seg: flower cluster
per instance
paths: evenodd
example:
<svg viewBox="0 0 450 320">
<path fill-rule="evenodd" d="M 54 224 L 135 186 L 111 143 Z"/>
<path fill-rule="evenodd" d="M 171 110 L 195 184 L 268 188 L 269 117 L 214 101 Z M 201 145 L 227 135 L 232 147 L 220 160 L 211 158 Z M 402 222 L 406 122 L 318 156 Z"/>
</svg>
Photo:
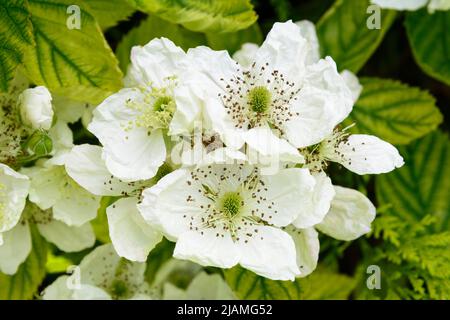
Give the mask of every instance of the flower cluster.
<svg viewBox="0 0 450 320">
<path fill-rule="evenodd" d="M 203 46 L 184 51 L 166 38 L 155 39 L 144 46 L 133 47 L 129 69 L 122 90 L 110 96 L 94 109 L 87 128 L 102 145 L 74 145 L 68 123 L 78 120 L 87 108 L 71 106 L 72 113 L 67 112 L 69 102 L 55 96 L 53 101 L 47 89 L 39 87 L 12 92 L 2 100 L 0 148 L 0 271 L 13 275 L 32 249 L 28 223 L 36 224 L 41 235 L 65 252 L 79 251 L 94 246 L 95 238 L 90 222 L 96 217 L 101 198 L 108 195 L 116 200 L 106 209 L 111 244 L 96 248 L 80 265 L 85 274 L 80 291 L 62 290 L 67 278 L 61 278 L 45 291 L 48 299 L 57 297 L 136 298 L 152 297 L 152 288 L 144 285 L 142 264 L 152 250 L 164 237 L 175 243 L 174 258 L 225 269 L 238 265 L 273 280 L 291 280 L 308 275 L 316 268 L 319 252 L 318 231 L 340 240 L 353 240 L 368 232 L 376 210 L 368 198 L 358 191 L 333 185 L 327 171 L 331 161 L 361 175 L 386 173 L 404 164 L 396 148 L 374 136 L 353 133 L 340 123 L 348 116 L 361 90 L 357 77 L 348 71 L 339 72 L 331 56 L 321 59 L 314 25 L 307 21 L 275 23 L 262 45 L 246 44 L 232 57 L 225 51 L 216 51 Z"/>
</svg>

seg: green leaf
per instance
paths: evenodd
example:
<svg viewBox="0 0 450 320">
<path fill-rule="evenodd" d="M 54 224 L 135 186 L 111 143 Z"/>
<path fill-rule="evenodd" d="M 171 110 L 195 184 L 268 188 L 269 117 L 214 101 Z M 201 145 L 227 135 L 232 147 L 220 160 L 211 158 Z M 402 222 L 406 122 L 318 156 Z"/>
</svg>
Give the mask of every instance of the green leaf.
<svg viewBox="0 0 450 320">
<path fill-rule="evenodd" d="M 109 235 L 109 227 L 107 218 L 106 209 L 112 204 L 120 198 L 115 197 L 103 196 L 100 202 L 100 206 L 97 212 L 97 217 L 90 222 L 94 230 L 95 236 L 96 234 L 96 239 L 103 243 L 107 243 L 111 242 Z"/>
<path fill-rule="evenodd" d="M 357 283 L 355 279 L 345 275 L 341 274 L 319 267 L 313 273 L 306 277 L 298 280 L 302 289 L 302 299 L 307 300 L 341 300 L 348 299 L 351 293 L 355 288 Z"/>
<path fill-rule="evenodd" d="M 206 37 L 208 46 L 215 50 L 228 50 L 232 54 L 236 51 L 240 49 L 243 44 L 249 42 L 254 43 L 260 45 L 263 40 L 263 36 L 259 26 L 256 22 L 255 24 L 246 29 L 240 30 L 236 32 L 230 33 L 206 33 Z"/>
<path fill-rule="evenodd" d="M 392 24 L 396 16 L 395 11 L 385 10 L 381 11 L 380 23 L 381 29 L 369 29 L 367 26 L 367 20 L 370 16 L 366 11 L 370 4 L 369 0 L 337 0 L 333 6 L 327 11 L 317 24 L 317 32 L 319 39 L 322 56 L 330 55 L 335 61 L 340 70 L 348 69 L 353 72 L 358 72 L 371 56 L 374 52 L 381 42 L 385 34 Z"/>
<path fill-rule="evenodd" d="M 415 141 L 409 145 L 399 149 L 405 161 L 405 166 L 388 174 L 381 175 L 376 177 L 376 193 L 379 205 L 390 205 L 389 213 L 401 217 L 404 221 L 412 224 L 420 220 L 427 215 L 435 216 L 438 220 L 437 229 L 448 230 L 450 218 L 450 178 L 450 141 L 448 135 L 439 131 L 435 131 L 421 139 Z"/>
<path fill-rule="evenodd" d="M 145 20 L 137 27 L 133 29 L 127 34 L 123 38 L 117 47 L 116 52 L 121 68 L 125 73 L 130 60 L 130 52 L 132 47 L 136 45 L 144 45 L 154 38 L 162 37 L 166 37 L 185 50 L 189 49 L 189 48 L 204 44 L 206 41 L 203 34 L 190 31 L 180 26 L 160 19 L 155 16 L 151 16 Z"/>
<path fill-rule="evenodd" d="M 155 276 L 160 267 L 168 260 L 172 257 L 174 248 L 174 243 L 171 242 L 165 239 L 163 239 L 150 253 L 147 259 L 147 267 L 145 273 L 145 278 L 148 283 L 152 284 L 155 279 Z"/>
<path fill-rule="evenodd" d="M 149 0 L 127 0 L 136 6 L 139 10 L 156 15 L 163 19 L 173 23 L 181 24 L 188 29 L 193 31 L 216 32 L 231 32 L 246 28 L 252 24 L 257 20 L 257 16 L 253 9 L 253 7 L 249 0 Z"/>
<path fill-rule="evenodd" d="M 438 11 L 432 14 L 430 14 L 424 9 L 419 11 L 407 13 L 405 21 L 406 30 L 413 53 L 415 59 L 424 72 L 433 77 L 449 85 L 450 85 L 450 11 Z"/>
<path fill-rule="evenodd" d="M 352 129 L 353 132 L 371 134 L 375 135 L 394 144 L 406 144 L 436 129 L 443 119 L 439 110 L 435 105 L 435 99 L 427 92 L 407 85 L 397 81 L 375 78 L 361 78 L 360 81 L 363 86 L 363 90 L 350 115 L 344 124 L 357 123 Z"/>
<path fill-rule="evenodd" d="M 23 59 L 23 52 L 26 47 L 33 44 L 32 31 L 32 26 L 29 18 L 30 16 L 25 0 L 9 0 L 0 2 L 0 92 L 8 92 L 9 86 L 15 75 L 16 69 Z"/>
<path fill-rule="evenodd" d="M 256 275 L 256 274 L 241 267 L 235 267 L 224 271 L 226 281 L 239 299 L 256 300 L 296 300 L 301 299 L 301 288 L 298 280 L 293 282 L 289 281 L 275 281 Z"/>
<path fill-rule="evenodd" d="M 45 276 L 46 270 L 45 268 L 47 256 L 47 244 L 43 238 L 40 235 L 35 225 L 31 224 L 30 227 L 32 238 L 32 251 L 25 261 L 19 268 L 15 275 L 9 276 L 0 273 L 0 300 L 24 300 L 33 298 Z"/>
<path fill-rule="evenodd" d="M 36 45 L 26 50 L 24 62 L 28 76 L 38 85 L 44 85 L 56 93 L 67 96 L 75 100 L 79 100 L 96 104 L 100 102 L 111 93 L 120 89 L 122 76 L 116 59 L 106 42 L 94 17 L 82 8 L 81 13 L 81 29 L 69 29 L 65 23 L 69 16 L 66 12 L 67 8 L 74 1 L 68 0 L 29 0 L 29 4 L 33 29 L 33 34 Z"/>
<path fill-rule="evenodd" d="M 126 0 L 85 0 L 80 4 L 86 5 L 86 9 L 93 15 L 103 30 L 116 25 L 120 21 L 128 18 L 135 10 Z"/>
</svg>

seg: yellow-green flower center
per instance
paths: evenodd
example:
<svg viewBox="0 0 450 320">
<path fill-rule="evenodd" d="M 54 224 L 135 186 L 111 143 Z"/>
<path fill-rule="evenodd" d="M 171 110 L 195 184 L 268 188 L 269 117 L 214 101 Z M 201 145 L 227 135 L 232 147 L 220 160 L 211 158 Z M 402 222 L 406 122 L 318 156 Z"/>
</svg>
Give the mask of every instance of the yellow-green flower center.
<svg viewBox="0 0 450 320">
<path fill-rule="evenodd" d="M 270 92 L 266 87 L 262 86 L 258 86 L 253 88 L 248 92 L 248 103 L 252 111 L 257 112 L 255 113 L 261 114 L 265 113 L 268 111 L 271 104 L 272 97 Z"/>
<path fill-rule="evenodd" d="M 227 192 L 221 197 L 220 202 L 220 208 L 223 213 L 229 218 L 233 218 L 239 214 L 241 210 L 243 205 L 243 201 L 242 197 L 239 193 L 235 192 Z"/>
<path fill-rule="evenodd" d="M 112 282 L 110 291 L 112 296 L 117 299 L 122 298 L 124 298 L 128 296 L 129 292 L 127 284 L 122 280 L 118 279 L 116 279 Z"/>
</svg>

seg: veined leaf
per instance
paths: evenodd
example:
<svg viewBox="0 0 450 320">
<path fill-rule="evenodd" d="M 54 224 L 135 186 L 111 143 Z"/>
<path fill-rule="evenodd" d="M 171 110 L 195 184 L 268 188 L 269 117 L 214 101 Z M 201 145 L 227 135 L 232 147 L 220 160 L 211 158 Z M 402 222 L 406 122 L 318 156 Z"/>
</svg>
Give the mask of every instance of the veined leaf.
<svg viewBox="0 0 450 320">
<path fill-rule="evenodd" d="M 27 258 L 24 263 L 21 264 L 17 272 L 12 276 L 7 276 L 1 273 L 0 274 L 0 300 L 20 300 L 31 299 L 37 292 L 39 286 L 43 280 L 46 272 L 47 247 L 47 243 L 40 235 L 35 226 L 31 224 L 30 227 L 32 238 L 32 249 L 30 254 Z"/>
<path fill-rule="evenodd" d="M 382 10 L 380 18 L 380 29 L 369 29 L 367 25 L 367 21 L 370 16 L 366 11 L 370 4 L 369 0 L 337 0 L 333 6 L 327 11 L 317 24 L 317 32 L 319 39 L 321 51 L 323 56 L 329 55 L 335 60 L 339 69 L 342 70 L 347 69 L 354 72 L 358 72 L 371 56 L 379 45 L 396 17 L 395 11 L 387 10 Z"/>
<path fill-rule="evenodd" d="M 253 9 L 253 7 L 249 0 L 127 0 L 136 6 L 139 10 L 156 15 L 163 19 L 173 23 L 181 24 L 188 29 L 195 31 L 222 32 L 231 32 L 246 28 L 252 24 L 257 20 L 257 16 Z"/>
<path fill-rule="evenodd" d="M 154 38 L 165 37 L 173 41 L 177 45 L 186 50 L 189 48 L 198 46 L 206 42 L 205 38 L 203 34 L 190 31 L 180 26 L 160 19 L 155 16 L 151 16 L 145 20 L 137 27 L 133 29 L 123 37 L 116 50 L 116 55 L 119 60 L 121 69 L 125 72 L 130 61 L 130 52 L 132 47 L 136 45 L 144 45 Z"/>
<path fill-rule="evenodd" d="M 450 181 L 448 178 L 450 175 L 450 141 L 448 135 L 439 131 L 435 131 L 421 139 L 415 141 L 406 147 L 400 148 L 400 152 L 404 158 L 406 164 L 401 168 L 396 170 L 388 174 L 381 175 L 376 177 L 376 193 L 378 201 L 380 205 L 391 205 L 390 213 L 412 223 L 420 220 L 427 214 L 435 216 L 439 221 L 437 229 L 448 230 L 450 223 L 450 202 L 449 198 L 450 192 Z"/>
<path fill-rule="evenodd" d="M 351 293 L 356 288 L 357 280 L 346 275 L 333 272 L 324 268 L 318 267 L 313 273 L 306 277 L 298 280 L 302 289 L 302 293 L 301 295 L 303 300 L 343 300 L 348 299 Z"/>
<path fill-rule="evenodd" d="M 450 11 L 437 11 L 431 15 L 424 9 L 414 12 L 408 12 L 405 20 L 405 24 L 409 40 L 415 59 L 424 72 L 433 77 L 449 85 L 450 85 Z"/>
<path fill-rule="evenodd" d="M 87 9 L 95 18 L 102 29 L 106 29 L 109 27 L 116 25 L 118 21 L 124 20 L 128 18 L 135 10 L 126 0 L 84 0 L 82 4 L 87 5 Z"/>
<path fill-rule="evenodd" d="M 298 280 L 293 282 L 289 281 L 275 281 L 256 275 L 256 274 L 241 267 L 235 267 L 228 270 L 224 270 L 226 281 L 239 299 L 258 300 L 296 300 L 301 299 L 301 288 Z"/>
<path fill-rule="evenodd" d="M 350 115 L 344 124 L 357 123 L 352 129 L 355 133 L 373 134 L 394 144 L 406 144 L 436 129 L 438 125 L 442 122 L 443 118 L 439 110 L 435 105 L 435 99 L 427 92 L 414 87 L 410 87 L 397 81 L 374 78 L 361 78 L 360 81 L 363 86 L 363 90 Z"/>
<path fill-rule="evenodd" d="M 263 39 L 262 33 L 258 24 L 256 22 L 248 28 L 231 33 L 207 33 L 206 35 L 208 46 L 215 50 L 228 50 L 232 54 L 236 51 L 240 49 L 243 44 L 249 42 L 254 43 L 259 45 L 262 43 Z"/>
<path fill-rule="evenodd" d="M 28 76 L 37 84 L 46 86 L 51 90 L 62 95 L 67 95 L 75 100 L 79 100 L 96 104 L 102 101 L 106 96 L 120 88 L 122 75 L 112 52 L 108 46 L 93 16 L 81 8 L 81 29 L 69 29 L 65 23 L 69 16 L 66 11 L 68 6 L 72 4 L 72 0 L 29 0 L 34 39 L 36 45 L 26 50 L 24 62 Z"/>
<path fill-rule="evenodd" d="M 15 75 L 16 68 L 21 62 L 23 58 L 23 52 L 26 47 L 33 44 L 32 29 L 29 12 L 25 0 L 9 0 L 0 2 L 0 92 L 8 92 L 9 86 Z"/>
</svg>

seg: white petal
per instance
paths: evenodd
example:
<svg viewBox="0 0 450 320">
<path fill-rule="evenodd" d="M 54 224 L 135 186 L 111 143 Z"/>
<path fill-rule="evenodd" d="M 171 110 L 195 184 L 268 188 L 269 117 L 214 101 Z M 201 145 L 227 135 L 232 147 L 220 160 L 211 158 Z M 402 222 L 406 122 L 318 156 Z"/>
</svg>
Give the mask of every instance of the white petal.
<svg viewBox="0 0 450 320">
<path fill-rule="evenodd" d="M 339 163 L 349 170 L 361 175 L 366 174 L 377 174 L 386 173 L 402 166 L 404 162 L 397 149 L 392 145 L 374 136 L 361 134 L 355 134 L 349 136 L 347 140 L 340 143 L 337 150 L 339 154 L 333 153 L 326 156 L 331 160 Z M 339 155 L 340 153 L 343 157 Z"/>
<path fill-rule="evenodd" d="M 243 137 L 249 146 L 256 151 L 262 156 L 260 160 L 264 162 L 263 157 L 270 157 L 269 161 L 273 161 L 273 163 L 277 163 L 281 160 L 290 161 L 297 163 L 303 163 L 304 159 L 297 149 L 288 142 L 275 136 L 268 126 L 264 126 L 251 129 L 248 131 L 243 133 Z"/>
<path fill-rule="evenodd" d="M 445 11 L 450 10 L 450 1 L 446 0 L 430 0 L 429 4 L 428 5 L 428 12 L 431 14 L 435 12 L 436 10 Z"/>
<path fill-rule="evenodd" d="M 63 96 L 55 95 L 53 97 L 53 103 L 55 111 L 55 114 L 58 120 L 67 123 L 73 123 L 79 120 L 82 116 L 85 111 L 88 107 L 88 103 L 72 100 L 67 98 Z"/>
<path fill-rule="evenodd" d="M 238 62 L 241 66 L 246 67 L 250 67 L 255 60 L 255 56 L 257 51 L 260 47 L 256 44 L 252 43 L 244 43 L 240 49 L 233 54 L 233 59 Z"/>
<path fill-rule="evenodd" d="M 336 64 L 329 56 L 325 59 L 321 59 L 317 63 L 308 66 L 305 75 L 302 79 L 303 83 L 301 89 L 292 105 L 292 111 L 300 114 L 286 122 L 283 129 L 287 138 L 295 147 L 300 148 L 315 144 L 321 141 L 331 134 L 334 128 L 348 116 L 352 109 L 353 101 L 351 92 L 344 80 L 337 71 Z"/>
<path fill-rule="evenodd" d="M 56 202 L 53 207 L 53 217 L 58 220 L 63 222 L 70 226 L 80 226 L 93 219 L 97 216 L 97 211 L 100 206 L 100 196 L 95 196 L 90 193 L 76 184 L 76 183 L 72 181 L 62 186 L 61 197 Z M 71 179 L 68 176 L 67 179 Z"/>
<path fill-rule="evenodd" d="M 358 99 L 361 93 L 363 88 L 359 81 L 357 76 L 349 70 L 345 70 L 341 72 L 341 75 L 350 90 L 352 95 L 353 103 L 355 103 Z"/>
<path fill-rule="evenodd" d="M 136 261 L 145 262 L 149 253 L 162 239 L 162 235 L 149 225 L 143 218 L 137 210 L 137 198 L 122 198 L 117 201 L 106 209 L 108 220 L 110 238 L 118 255 L 132 261 Z"/>
<path fill-rule="evenodd" d="M 322 222 L 316 226 L 318 230 L 336 239 L 348 241 L 353 240 L 369 232 L 371 223 L 374 219 L 376 214 L 376 209 L 369 199 L 364 195 L 356 190 L 335 186 L 336 195 L 332 202 L 331 209 Z"/>
<path fill-rule="evenodd" d="M 428 0 L 371 0 L 372 3 L 377 5 L 381 7 L 382 8 L 400 10 L 409 10 L 413 11 L 425 6 Z"/>
<path fill-rule="evenodd" d="M 53 145 L 52 155 L 57 156 L 61 153 L 63 153 L 69 149 L 73 146 L 73 133 L 65 122 L 61 121 L 57 121 L 55 125 L 49 130 L 49 136 L 51 137 Z"/>
<path fill-rule="evenodd" d="M 263 65 L 268 62 L 270 68 L 274 70 L 278 70 L 286 76 L 290 80 L 294 80 L 305 72 L 304 67 L 308 51 L 307 48 L 307 41 L 302 36 L 298 27 L 291 20 L 283 23 L 278 22 L 274 24 L 271 30 L 268 34 L 264 42 L 255 54 L 255 60 L 258 65 Z"/>
<path fill-rule="evenodd" d="M 329 211 L 333 197 L 335 196 L 335 192 L 331 180 L 324 172 L 313 174 L 315 181 L 314 189 L 310 196 L 304 200 L 299 210 L 299 214 L 297 219 L 292 224 L 298 228 L 307 228 L 321 222 Z"/>
<path fill-rule="evenodd" d="M 281 169 L 277 174 L 272 175 L 262 176 L 261 179 L 264 183 L 265 190 L 261 186 L 259 194 L 266 200 L 255 203 L 256 208 L 259 208 L 259 212 L 264 214 L 263 220 L 275 225 L 276 226 L 286 226 L 292 223 L 298 216 L 301 211 L 304 204 L 309 202 L 313 192 L 315 183 L 315 179 L 310 175 L 309 170 L 297 168 Z"/>
<path fill-rule="evenodd" d="M 320 245 L 317 231 L 313 228 L 301 229 L 297 229 L 290 226 L 285 231 L 289 233 L 293 240 L 295 244 L 296 250 L 296 258 L 297 264 L 301 272 L 300 277 L 304 277 L 308 275 L 314 271 L 317 266 L 318 259 L 319 257 Z"/>
<path fill-rule="evenodd" d="M 37 225 L 39 231 L 46 240 L 53 243 L 61 250 L 65 252 L 77 252 L 93 246 L 95 242 L 95 234 L 90 224 L 88 223 L 78 227 L 73 226 L 69 226 L 57 220 L 54 220 L 48 223 Z"/>
<path fill-rule="evenodd" d="M 182 234 L 179 237 L 176 244 L 173 256 L 176 258 L 189 260 L 204 266 L 211 266 L 223 268 L 230 268 L 236 265 L 239 260 L 239 251 L 231 238 L 230 234 L 225 233 L 224 236 L 217 236 L 217 232 L 213 229 L 210 228 L 202 230 L 203 234 L 198 231 L 189 231 Z"/>
<path fill-rule="evenodd" d="M 120 180 L 111 175 L 106 166 L 102 157 L 102 147 L 85 144 L 83 145 L 75 146 L 67 156 L 65 165 L 68 175 L 84 188 L 95 195 L 104 196 L 118 196 L 122 195 L 122 192 L 130 192 L 137 188 L 135 186 Z"/>
<path fill-rule="evenodd" d="M 185 55 L 184 51 L 178 47 L 170 40 L 166 38 L 157 38 L 159 39 L 154 39 L 144 46 L 134 46 L 131 51 L 131 63 L 129 67 L 127 75 L 124 80 L 125 85 L 129 87 L 152 83 L 152 85 L 160 87 L 164 86 L 164 79 L 168 77 L 176 75 L 180 64 Z"/>
<path fill-rule="evenodd" d="M 320 48 L 315 26 L 311 21 L 305 20 L 294 22 L 300 28 L 300 32 L 302 36 L 306 39 L 307 43 L 308 52 L 306 58 L 306 63 L 311 64 L 317 62 L 320 58 Z"/>
<path fill-rule="evenodd" d="M 121 260 L 121 258 L 116 253 L 112 244 L 107 244 L 97 247 L 84 257 L 79 266 L 79 270 L 82 283 L 97 286 L 103 285 L 108 288 L 111 284 L 115 277 L 116 269 Z"/>
<path fill-rule="evenodd" d="M 0 163 L 0 233 L 10 230 L 19 222 L 22 212 L 25 206 L 25 203 L 29 190 L 30 183 L 28 177 L 15 171 L 6 165 Z"/>
<path fill-rule="evenodd" d="M 244 267 L 262 276 L 275 280 L 294 280 L 300 273 L 296 263 L 296 251 L 294 243 L 292 239 L 287 233 L 276 228 L 265 226 L 257 226 L 258 232 L 253 237 L 247 238 L 249 242 L 239 241 L 237 244 L 239 248 L 241 257 L 239 263 Z"/>
<path fill-rule="evenodd" d="M 235 300 L 236 298 L 233 292 L 223 278 L 218 274 L 207 274 L 206 272 L 202 271 L 192 280 L 188 287 L 186 291 L 187 297 L 184 299 L 195 300 Z"/>
<path fill-rule="evenodd" d="M 107 167 L 112 174 L 121 179 L 131 181 L 143 180 L 152 178 L 156 173 L 160 165 L 164 162 L 166 155 L 166 151 L 164 141 L 160 130 L 155 130 L 149 134 L 148 129 L 146 128 L 134 125 L 136 118 L 140 116 L 141 112 L 127 106 L 127 100 L 130 99 L 135 103 L 144 103 L 144 96 L 139 90 L 129 89 L 123 89 L 109 97 L 98 106 L 94 111 L 94 117 L 88 128 L 100 141 L 104 148 L 103 155 Z"/>
<path fill-rule="evenodd" d="M 73 295 L 73 291 L 72 290 L 68 288 L 67 282 L 69 278 L 69 276 L 65 275 L 58 277 L 53 283 L 44 289 L 43 294 L 43 300 L 71 300 Z"/>
<path fill-rule="evenodd" d="M 2 233 L 3 239 L 3 243 L 0 247 L 0 271 L 11 276 L 17 272 L 18 268 L 26 259 L 31 251 L 32 247 L 31 235 L 28 224 L 20 224 L 22 223 L 16 225 L 12 230 Z"/>
<path fill-rule="evenodd" d="M 191 206 L 185 201 L 189 194 L 196 194 L 196 190 L 193 184 L 190 187 L 186 182 L 190 172 L 184 169 L 179 169 L 161 178 L 156 185 L 144 190 L 142 194 L 143 198 L 142 203 L 138 205 L 138 209 L 144 218 L 150 225 L 154 226 L 164 233 L 170 239 L 175 239 L 183 233 L 189 230 L 189 226 L 183 216 L 189 217 L 201 213 L 200 209 L 193 205 Z"/>
<path fill-rule="evenodd" d="M 26 174 L 30 179 L 31 184 L 29 194 L 29 200 L 39 206 L 43 210 L 51 208 L 58 200 L 61 196 L 61 192 L 62 188 L 66 182 L 66 177 L 63 166 L 50 166 L 46 167 L 38 166 L 34 166 L 29 168 L 23 168 L 22 172 Z"/>
<path fill-rule="evenodd" d="M 73 299 L 76 300 L 111 300 L 110 296 L 107 292 L 100 288 L 95 286 L 89 285 L 83 285 L 85 284 L 81 285 L 79 289 L 73 291 Z"/>
<path fill-rule="evenodd" d="M 175 111 L 171 122 L 169 126 L 169 135 L 174 135 L 189 134 L 195 129 L 202 129 L 200 128 L 195 128 L 196 124 L 201 122 L 201 115 L 203 103 L 202 96 L 197 91 L 197 83 L 190 83 L 189 79 L 186 79 L 183 83 L 174 88 L 174 93 L 173 93 L 175 101 L 177 107 Z"/>
<path fill-rule="evenodd" d="M 24 124 L 34 129 L 39 129 L 48 130 L 51 126 L 53 117 L 52 98 L 50 93 L 46 87 L 42 86 L 37 86 L 37 87 L 26 89 L 19 95 L 18 102 L 20 109 L 20 117 Z"/>
</svg>

